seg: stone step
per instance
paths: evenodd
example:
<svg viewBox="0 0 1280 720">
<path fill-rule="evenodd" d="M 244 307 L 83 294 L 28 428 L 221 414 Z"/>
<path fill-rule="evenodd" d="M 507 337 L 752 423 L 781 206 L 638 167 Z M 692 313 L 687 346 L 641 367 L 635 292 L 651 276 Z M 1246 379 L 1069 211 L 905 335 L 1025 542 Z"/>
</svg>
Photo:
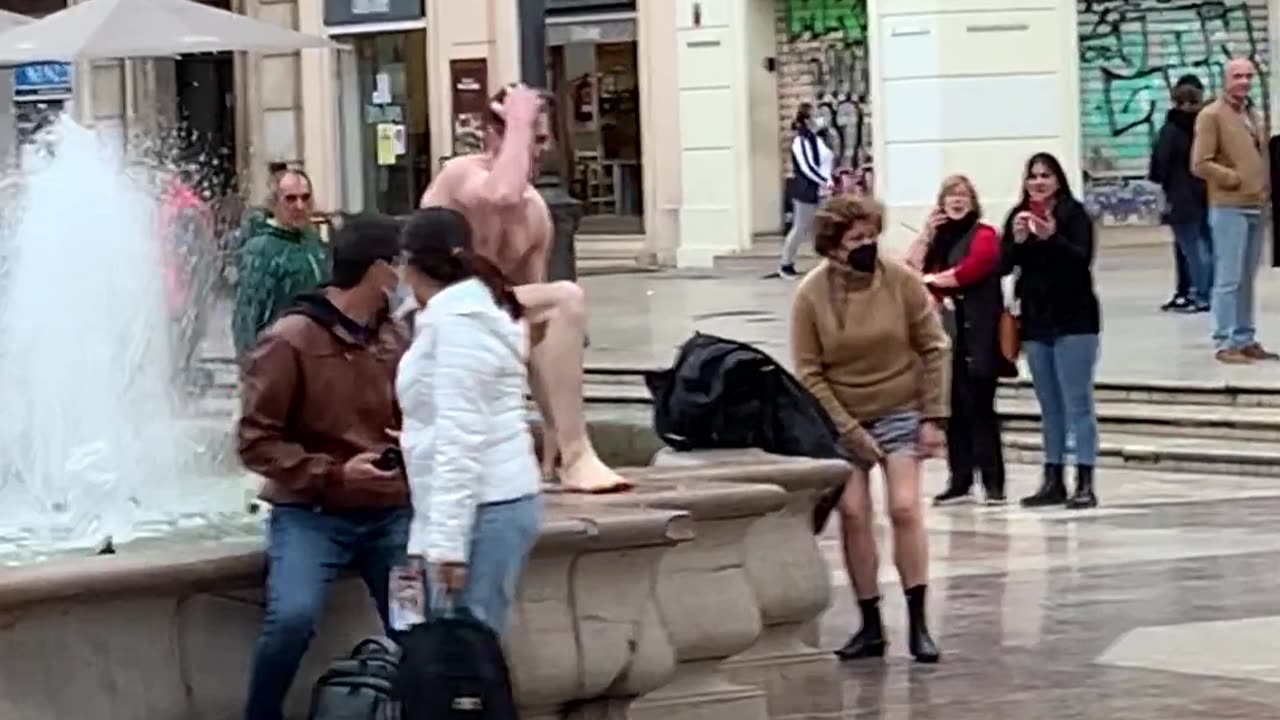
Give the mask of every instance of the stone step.
<svg viewBox="0 0 1280 720">
<path fill-rule="evenodd" d="M 1104 439 L 1119 435 L 1138 436 L 1162 442 L 1161 438 L 1179 438 L 1208 440 L 1219 439 L 1260 443 L 1280 443 L 1280 410 L 1262 407 L 1231 408 L 1211 406 L 1099 402 L 1098 409 L 1100 432 Z M 584 395 L 590 405 L 649 406 L 650 398 L 646 388 L 623 384 L 591 383 L 584 387 Z M 1001 398 L 997 404 L 1006 432 L 1032 434 L 1039 433 L 1041 418 L 1039 408 L 1034 400 Z"/>
<path fill-rule="evenodd" d="M 1239 384 L 1166 380 L 1151 380 L 1137 381 L 1104 379 L 1095 383 L 1095 398 L 1099 404 L 1110 403 L 1145 404 L 1205 407 L 1210 406 L 1233 408 L 1280 408 L 1280 384 Z M 643 388 L 642 373 L 657 368 L 623 365 L 595 364 L 586 369 L 586 383 L 592 386 L 607 386 L 632 385 Z M 1030 380 L 1025 378 L 1002 381 L 999 393 L 1000 399 L 1034 402 L 1035 396 Z"/>
<path fill-rule="evenodd" d="M 1144 469 L 1193 474 L 1224 474 L 1238 476 L 1280 477 L 1280 447 L 1248 440 L 1160 437 L 1131 434 L 1102 434 L 1097 465 L 1104 468 Z M 1039 464 L 1043 460 L 1041 439 L 1039 433 L 1017 432 L 1004 432 L 1005 462 L 1013 464 Z M 1068 464 L 1075 462 L 1069 452 Z"/>
</svg>

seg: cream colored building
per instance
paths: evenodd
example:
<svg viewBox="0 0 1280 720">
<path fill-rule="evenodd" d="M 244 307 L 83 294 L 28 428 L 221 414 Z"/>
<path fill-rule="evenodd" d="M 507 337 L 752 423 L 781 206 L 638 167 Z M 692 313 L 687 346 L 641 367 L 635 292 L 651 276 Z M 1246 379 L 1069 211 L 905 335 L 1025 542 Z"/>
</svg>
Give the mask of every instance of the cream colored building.
<svg viewBox="0 0 1280 720">
<path fill-rule="evenodd" d="M 622 10 L 575 1 L 573 12 L 552 12 L 547 22 L 554 77 L 557 64 L 576 62 L 577 45 L 607 42 L 611 36 L 635 43 L 638 128 L 639 223 L 621 234 L 639 254 L 669 265 L 708 266 L 714 257 L 749 250 L 755 236 L 779 231 L 782 214 L 779 177 L 787 171 L 779 149 L 778 26 L 781 0 L 646 0 Z M 1060 30 L 1075 26 L 1074 0 L 870 0 L 867 8 L 868 44 L 876 190 L 890 208 L 890 241 L 902 245 L 926 211 L 942 175 L 959 170 L 972 174 L 994 217 L 1017 198 L 1017 169 L 1029 153 L 1044 148 L 1059 154 L 1074 178 L 1080 166 L 1075 35 Z M 299 152 L 313 176 L 322 205 L 402 211 L 467 130 L 468 120 L 457 120 L 458 83 L 483 68 L 487 92 L 519 76 L 516 0 L 426 0 L 420 17 L 389 22 L 326 24 L 322 0 L 298 0 L 299 28 L 331 35 L 355 49 L 341 52 L 304 51 L 298 66 L 301 114 Z M 405 138 L 378 142 L 377 125 L 400 126 Z M 369 185 L 395 189 L 395 198 L 379 197 Z M 559 93 L 578 114 L 578 95 Z M 1012 101 L 1026 107 L 1026 112 L 1000 112 Z M 587 181 L 601 175 L 588 166 Z M 382 116 L 388 105 L 398 114 Z M 568 173 L 579 181 L 580 167 Z"/>
</svg>

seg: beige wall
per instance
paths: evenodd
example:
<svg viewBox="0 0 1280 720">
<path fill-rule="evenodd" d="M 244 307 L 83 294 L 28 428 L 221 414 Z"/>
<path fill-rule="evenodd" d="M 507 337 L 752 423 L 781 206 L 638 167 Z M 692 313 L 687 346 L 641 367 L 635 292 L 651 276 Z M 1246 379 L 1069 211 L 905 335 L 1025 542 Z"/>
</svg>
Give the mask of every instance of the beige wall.
<svg viewBox="0 0 1280 720">
<path fill-rule="evenodd" d="M 676 55 L 677 39 L 674 3 L 669 2 L 642 2 L 637 17 L 640 106 L 642 115 L 640 123 L 643 173 L 644 225 L 646 232 L 646 249 L 661 265 L 676 265 L 680 233 L 681 178 L 680 173 L 680 121 Z"/>
<path fill-rule="evenodd" d="M 1073 183 L 1080 179 L 1079 86 L 1075 32 L 1075 0 L 869 0 L 871 94 L 875 127 L 876 191 L 888 206 L 886 244 L 905 248 L 933 205 L 940 179 L 952 172 L 967 173 L 976 185 L 989 220 L 998 224 L 1018 197 L 1023 163 L 1030 154 L 1043 150 L 1057 154 Z"/>
<path fill-rule="evenodd" d="M 775 29 L 776 19 L 775 3 L 768 0 L 754 0 L 745 3 L 746 43 L 745 72 L 747 76 L 749 114 L 750 192 L 748 204 L 751 212 L 750 231 L 753 235 L 781 231 L 781 202 L 779 178 L 782 172 L 780 158 L 775 148 L 777 133 L 776 112 L 769 111 L 777 106 L 778 94 L 778 76 L 766 66 L 767 58 L 776 57 Z"/>
</svg>

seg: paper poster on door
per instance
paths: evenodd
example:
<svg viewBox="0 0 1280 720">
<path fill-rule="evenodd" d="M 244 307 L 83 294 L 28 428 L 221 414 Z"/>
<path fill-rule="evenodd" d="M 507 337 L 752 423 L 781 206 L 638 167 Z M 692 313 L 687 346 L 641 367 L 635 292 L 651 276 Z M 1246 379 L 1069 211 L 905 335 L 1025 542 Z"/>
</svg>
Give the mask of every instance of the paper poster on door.
<svg viewBox="0 0 1280 720">
<path fill-rule="evenodd" d="M 396 164 L 397 156 L 405 152 L 404 126 L 390 123 L 381 123 L 376 126 L 376 144 L 377 164 L 381 166 L 388 166 Z"/>
</svg>

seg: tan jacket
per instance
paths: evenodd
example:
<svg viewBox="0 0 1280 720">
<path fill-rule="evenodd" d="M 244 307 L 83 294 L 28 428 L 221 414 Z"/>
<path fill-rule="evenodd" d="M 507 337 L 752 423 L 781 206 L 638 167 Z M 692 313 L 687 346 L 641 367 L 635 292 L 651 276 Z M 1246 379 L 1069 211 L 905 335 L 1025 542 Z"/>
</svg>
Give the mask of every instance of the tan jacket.
<svg viewBox="0 0 1280 720">
<path fill-rule="evenodd" d="M 1197 117 L 1191 156 L 1191 172 L 1206 181 L 1209 207 L 1261 208 L 1266 203 L 1268 186 L 1268 172 L 1265 154 L 1267 141 L 1262 124 L 1264 120 L 1251 110 L 1237 111 L 1220 98 L 1203 109 Z M 1244 113 L 1248 114 L 1253 128 L 1251 132 Z"/>
<path fill-rule="evenodd" d="M 795 375 L 824 408 L 840 432 L 843 445 L 867 462 L 877 461 L 874 442 L 863 425 L 897 411 L 916 410 L 926 419 L 942 420 L 949 417 L 950 344 L 919 275 L 896 259 L 880 258 L 875 276 L 858 278 L 825 260 L 802 280 L 793 298 L 791 321 L 791 345 Z"/>
</svg>

